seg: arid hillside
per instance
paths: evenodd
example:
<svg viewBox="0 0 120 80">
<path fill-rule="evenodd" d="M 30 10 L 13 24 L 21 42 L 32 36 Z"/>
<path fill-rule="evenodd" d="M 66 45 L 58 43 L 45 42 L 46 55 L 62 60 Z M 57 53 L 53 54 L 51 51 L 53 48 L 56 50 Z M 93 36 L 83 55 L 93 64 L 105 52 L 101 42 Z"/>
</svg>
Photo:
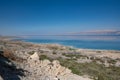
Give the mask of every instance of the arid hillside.
<svg viewBox="0 0 120 80">
<path fill-rule="evenodd" d="M 99 50 L 83 49 L 79 49 L 67 46 L 65 46 L 57 44 L 36 44 L 20 41 L 16 41 L 6 38 L 1 38 L 0 41 L 0 69 L 1 67 L 0 74 L 0 80 L 119 80 L 120 78 L 119 73 L 120 75 L 120 51 L 108 50 Z"/>
</svg>

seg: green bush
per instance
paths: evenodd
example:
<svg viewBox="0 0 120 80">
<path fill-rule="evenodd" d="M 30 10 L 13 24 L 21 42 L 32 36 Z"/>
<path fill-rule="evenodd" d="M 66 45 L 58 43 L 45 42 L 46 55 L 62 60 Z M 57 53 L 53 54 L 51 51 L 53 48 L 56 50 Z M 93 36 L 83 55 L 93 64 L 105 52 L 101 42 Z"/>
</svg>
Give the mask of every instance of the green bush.
<svg viewBox="0 0 120 80">
<path fill-rule="evenodd" d="M 52 61 L 54 60 L 45 55 L 40 55 L 39 60 L 43 60 L 47 59 L 51 61 Z"/>
<path fill-rule="evenodd" d="M 53 51 L 53 54 L 57 54 L 56 51 Z"/>
<path fill-rule="evenodd" d="M 28 52 L 28 54 L 32 55 L 36 52 L 34 51 L 30 51 L 32 52 Z"/>
</svg>

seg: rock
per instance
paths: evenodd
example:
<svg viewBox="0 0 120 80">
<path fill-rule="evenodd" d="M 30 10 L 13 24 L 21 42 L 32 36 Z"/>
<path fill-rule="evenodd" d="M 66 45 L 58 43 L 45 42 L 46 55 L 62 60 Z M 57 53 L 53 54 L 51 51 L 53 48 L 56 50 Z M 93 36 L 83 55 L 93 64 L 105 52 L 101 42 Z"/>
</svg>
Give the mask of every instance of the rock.
<svg viewBox="0 0 120 80">
<path fill-rule="evenodd" d="M 1 76 L 0 75 L 0 80 L 3 80 Z"/>
<path fill-rule="evenodd" d="M 34 53 L 34 54 L 30 56 L 30 57 L 25 64 L 21 64 L 24 65 L 24 69 L 28 71 L 29 71 L 29 75 L 28 73 L 27 76 L 22 78 L 22 80 L 92 80 L 88 78 L 84 78 L 81 76 L 76 75 L 71 72 L 71 70 L 68 70 L 70 69 L 64 67 L 60 65 L 59 61 L 55 60 L 52 62 L 51 62 L 48 60 L 38 60 L 38 56 L 37 53 Z M 33 61 L 37 61 L 36 62 L 32 62 L 31 64 L 31 60 Z"/>
<path fill-rule="evenodd" d="M 118 60 L 115 65 L 116 67 L 120 67 L 120 62 Z"/>
<path fill-rule="evenodd" d="M 31 55 L 29 59 L 33 60 L 34 61 L 38 61 L 39 59 L 39 57 L 36 51 L 33 55 Z"/>
</svg>

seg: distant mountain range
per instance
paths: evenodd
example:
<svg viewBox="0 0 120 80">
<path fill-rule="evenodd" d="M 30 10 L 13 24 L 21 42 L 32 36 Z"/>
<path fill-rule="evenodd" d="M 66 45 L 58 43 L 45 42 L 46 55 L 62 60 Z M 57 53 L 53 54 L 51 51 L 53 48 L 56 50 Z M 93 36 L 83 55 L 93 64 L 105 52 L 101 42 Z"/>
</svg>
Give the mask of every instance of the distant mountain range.
<svg viewBox="0 0 120 80">
<path fill-rule="evenodd" d="M 114 30 L 96 30 L 94 31 L 85 31 L 72 33 L 69 33 L 69 35 L 117 35 L 115 36 L 120 35 L 120 31 Z"/>
<path fill-rule="evenodd" d="M 46 34 L 44 35 L 44 34 L 30 35 L 20 35 L 23 37 L 38 36 L 77 36 L 75 35 L 85 36 L 120 36 L 120 30 L 96 30 L 92 31 L 84 31 L 71 33 L 57 34 Z"/>
</svg>

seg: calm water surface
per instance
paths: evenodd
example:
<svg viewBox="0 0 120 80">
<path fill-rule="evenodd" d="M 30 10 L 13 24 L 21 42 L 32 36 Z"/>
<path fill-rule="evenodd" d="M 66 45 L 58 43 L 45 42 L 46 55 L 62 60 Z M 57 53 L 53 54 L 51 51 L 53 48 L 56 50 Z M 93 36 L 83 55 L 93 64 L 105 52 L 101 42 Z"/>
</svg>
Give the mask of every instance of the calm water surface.
<svg viewBox="0 0 120 80">
<path fill-rule="evenodd" d="M 64 45 L 68 46 L 72 46 L 78 48 L 94 49 L 100 49 L 115 50 L 120 50 L 120 36 L 34 36 L 30 37 L 27 37 L 21 40 L 23 40 L 28 42 L 41 43 L 48 43 L 53 44 L 55 43 Z"/>
</svg>

